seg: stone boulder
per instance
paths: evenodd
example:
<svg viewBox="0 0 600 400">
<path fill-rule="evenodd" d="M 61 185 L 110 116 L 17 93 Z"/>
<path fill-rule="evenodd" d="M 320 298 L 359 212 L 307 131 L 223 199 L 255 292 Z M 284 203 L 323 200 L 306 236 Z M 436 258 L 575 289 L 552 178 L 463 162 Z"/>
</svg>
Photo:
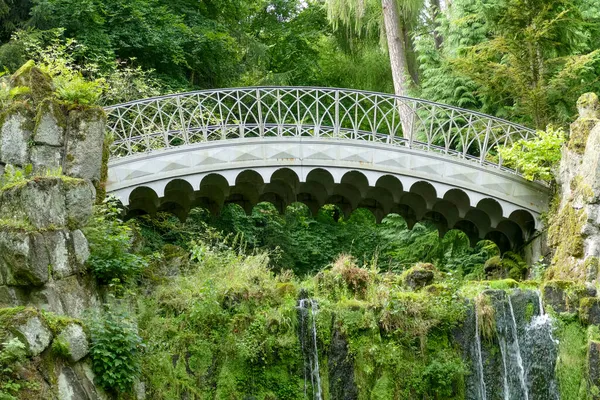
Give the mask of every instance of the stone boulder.
<svg viewBox="0 0 600 400">
<path fill-rule="evenodd" d="M 432 264 L 426 263 L 419 263 L 405 272 L 403 275 L 403 280 L 404 284 L 414 290 L 418 290 L 433 283 L 435 275 L 434 272 L 435 268 Z"/>
<path fill-rule="evenodd" d="M 38 105 L 44 100 L 51 96 L 53 92 L 53 83 L 51 77 L 36 67 L 34 61 L 30 60 L 18 69 L 11 77 L 9 83 L 12 88 L 22 87 L 29 89 L 21 95 L 19 99 L 32 101 L 34 105 Z"/>
<path fill-rule="evenodd" d="M 83 329 L 80 324 L 71 323 L 60 333 L 56 339 L 66 347 L 70 361 L 77 362 L 89 353 L 89 345 L 87 337 Z"/>
<path fill-rule="evenodd" d="M 55 147 L 43 145 L 36 145 L 31 148 L 30 157 L 31 164 L 33 168 L 34 173 L 43 174 L 50 170 L 56 170 L 61 167 L 62 155 L 61 149 Z"/>
<path fill-rule="evenodd" d="M 64 146 L 64 141 L 66 129 L 66 118 L 59 103 L 50 99 L 45 99 L 38 108 L 37 115 L 37 123 L 34 131 L 33 138 L 35 145 L 44 145 L 56 148 L 60 148 Z"/>
<path fill-rule="evenodd" d="M 66 167 L 64 173 L 73 177 L 89 180 L 93 182 L 99 182 L 101 177 L 101 171 L 102 157 L 106 124 L 106 116 L 104 112 L 101 108 L 87 108 L 89 109 L 75 110 L 71 111 L 68 118 L 67 133 Z"/>
<path fill-rule="evenodd" d="M 11 220 L 22 224 L 29 223 L 33 229 L 55 229 L 64 227 L 68 225 L 71 229 L 77 229 L 86 224 L 92 213 L 92 209 L 95 198 L 95 190 L 90 182 L 71 178 L 57 177 L 33 178 L 32 179 L 0 193 L 0 201 L 2 205 L 0 209 L 0 218 Z"/>
<path fill-rule="evenodd" d="M 562 313 L 567 312 L 574 313 L 578 311 L 580 300 L 588 295 L 585 286 L 572 281 L 552 280 L 543 284 L 541 291 L 544 304 L 551 306 L 555 312 Z"/>
<path fill-rule="evenodd" d="M 94 375 L 90 367 L 87 363 L 80 362 L 70 366 L 63 365 L 59 370 L 57 382 L 58 400 L 107 400 L 108 396 L 98 387 L 94 386 Z"/>
<path fill-rule="evenodd" d="M 50 261 L 45 246 L 42 234 L 36 232 L 32 233 L 5 230 L 0 232 L 0 275 L 5 284 L 13 286 L 40 286 L 46 283 L 49 279 L 49 272 L 48 268 Z"/>
<path fill-rule="evenodd" d="M 44 321 L 37 315 L 30 316 L 23 322 L 12 329 L 12 333 L 16 335 L 26 346 L 30 356 L 36 356 L 43 352 L 49 345 L 52 339 L 52 333 Z"/>
<path fill-rule="evenodd" d="M 585 298 L 581 300 L 579 314 L 582 321 L 587 324 L 600 325 L 600 298 Z"/>
<path fill-rule="evenodd" d="M 29 144 L 32 136 L 33 126 L 33 115 L 25 105 L 21 106 L 15 106 L 4 113 L 0 115 L 0 163 L 22 166 L 29 164 Z"/>
</svg>

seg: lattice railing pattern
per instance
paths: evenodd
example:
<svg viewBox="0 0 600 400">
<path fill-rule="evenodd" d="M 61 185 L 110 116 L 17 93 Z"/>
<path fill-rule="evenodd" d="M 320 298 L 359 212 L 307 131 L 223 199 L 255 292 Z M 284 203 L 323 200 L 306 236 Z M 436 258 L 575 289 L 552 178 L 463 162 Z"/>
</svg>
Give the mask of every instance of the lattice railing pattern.
<svg viewBox="0 0 600 400">
<path fill-rule="evenodd" d="M 338 140 L 343 139 L 382 143 L 452 156 L 504 169 L 496 150 L 499 145 L 510 145 L 516 141 L 535 137 L 535 131 L 514 123 L 477 112 L 418 99 L 387 94 L 347 89 L 300 87 L 249 87 L 243 88 L 208 90 L 163 96 L 107 107 L 108 128 L 115 138 L 110 150 L 111 159 L 203 142 L 233 139 L 267 137 L 296 137 L 305 136 Z M 401 120 L 400 111 L 409 116 Z"/>
</svg>

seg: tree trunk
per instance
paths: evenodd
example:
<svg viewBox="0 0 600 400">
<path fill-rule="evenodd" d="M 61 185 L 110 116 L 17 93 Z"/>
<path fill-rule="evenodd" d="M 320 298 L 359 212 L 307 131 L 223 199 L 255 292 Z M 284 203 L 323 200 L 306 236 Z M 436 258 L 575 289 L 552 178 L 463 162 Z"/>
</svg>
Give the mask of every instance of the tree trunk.
<svg viewBox="0 0 600 400">
<path fill-rule="evenodd" d="M 406 23 L 404 23 L 402 31 L 405 48 L 408 71 L 410 75 L 411 80 L 408 85 L 419 85 L 419 76 L 418 63 L 413 39 L 410 33 L 411 27 Z"/>
<path fill-rule="evenodd" d="M 395 0 L 382 0 L 382 5 L 385 29 L 395 94 L 399 96 L 406 96 L 408 92 L 409 83 L 407 62 L 405 44 L 402 29 L 402 21 L 399 15 Z M 397 101 L 402 127 L 402 134 L 404 138 L 410 139 L 412 128 L 412 112 L 410 107 L 405 102 Z"/>
<path fill-rule="evenodd" d="M 441 12 L 440 0 L 430 0 L 431 4 L 431 17 L 433 21 L 434 32 L 433 33 L 435 44 L 436 49 L 439 50 L 443 43 L 443 38 L 439 32 L 438 33 L 439 23 L 437 20 Z"/>
</svg>

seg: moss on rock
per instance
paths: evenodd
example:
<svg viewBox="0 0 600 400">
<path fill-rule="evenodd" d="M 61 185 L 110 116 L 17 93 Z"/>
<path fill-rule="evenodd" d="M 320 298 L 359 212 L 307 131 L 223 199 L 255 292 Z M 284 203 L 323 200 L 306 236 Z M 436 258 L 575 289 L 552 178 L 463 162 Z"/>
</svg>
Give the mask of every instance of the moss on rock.
<svg viewBox="0 0 600 400">
<path fill-rule="evenodd" d="M 587 219 L 587 215 L 583 209 L 577 210 L 574 208 L 572 202 L 567 202 L 560 210 L 557 215 L 551 218 L 548 233 L 548 242 L 550 246 L 556 249 L 551 266 L 546 273 L 546 279 L 572 279 L 585 280 L 585 274 L 576 259 L 582 257 L 584 253 L 584 240 L 581 233 L 584 225 Z"/>
</svg>

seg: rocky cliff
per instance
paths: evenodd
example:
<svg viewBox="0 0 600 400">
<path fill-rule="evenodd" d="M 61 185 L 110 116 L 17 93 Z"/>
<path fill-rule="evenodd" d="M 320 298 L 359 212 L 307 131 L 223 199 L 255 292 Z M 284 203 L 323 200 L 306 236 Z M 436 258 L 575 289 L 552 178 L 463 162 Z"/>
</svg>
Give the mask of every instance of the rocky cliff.
<svg viewBox="0 0 600 400">
<path fill-rule="evenodd" d="M 102 108 L 61 103 L 54 98 L 52 80 L 31 62 L 25 65 L 5 82 L 10 88 L 11 100 L 0 113 L 0 248 L 0 337 L 6 357 L 13 357 L 22 346 L 30 362 L 20 371 L 12 370 L 12 382 L 20 388 L 19 398 L 44 399 L 96 399 L 105 397 L 93 383 L 94 377 L 88 361 L 89 341 L 85 326 L 81 320 L 85 311 L 101 304 L 94 282 L 85 270 L 84 265 L 89 255 L 88 243 L 81 229 L 89 219 L 95 199 L 95 187 L 100 181 L 105 124 L 105 117 Z"/>
</svg>

